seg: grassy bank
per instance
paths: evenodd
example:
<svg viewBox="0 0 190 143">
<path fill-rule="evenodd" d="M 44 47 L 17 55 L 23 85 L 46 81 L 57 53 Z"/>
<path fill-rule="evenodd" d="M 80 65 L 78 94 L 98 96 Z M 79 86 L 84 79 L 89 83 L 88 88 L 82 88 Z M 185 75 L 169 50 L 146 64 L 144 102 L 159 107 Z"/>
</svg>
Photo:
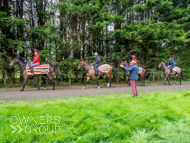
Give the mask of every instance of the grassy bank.
<svg viewBox="0 0 190 143">
<path fill-rule="evenodd" d="M 190 90 L 179 90 L 177 91 L 172 91 L 140 92 L 141 96 L 133 98 L 131 93 L 127 93 L 103 95 L 97 95 L 73 97 L 68 97 L 51 99 L 35 100 L 13 101 L 0 101 L 0 138 L 2 142 L 39 142 L 82 142 L 80 143 L 89 142 L 89 143 L 96 142 L 136 142 L 140 143 L 147 142 L 163 142 L 167 143 L 172 142 L 190 142 Z M 17 128 L 16 132 L 13 128 Z"/>
</svg>

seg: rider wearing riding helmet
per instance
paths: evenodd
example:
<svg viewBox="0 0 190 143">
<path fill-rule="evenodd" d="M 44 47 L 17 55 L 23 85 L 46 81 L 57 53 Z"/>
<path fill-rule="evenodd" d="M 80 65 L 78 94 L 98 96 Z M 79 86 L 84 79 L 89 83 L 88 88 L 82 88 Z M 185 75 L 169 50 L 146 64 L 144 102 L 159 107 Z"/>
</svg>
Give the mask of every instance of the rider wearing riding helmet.
<svg viewBox="0 0 190 143">
<path fill-rule="evenodd" d="M 137 66 L 137 60 L 135 56 L 136 55 L 132 55 L 132 59 L 131 62 L 134 61 L 135 61 L 135 62 Z M 130 65 L 131 65 L 131 64 L 130 63 Z"/>
<path fill-rule="evenodd" d="M 95 59 L 95 61 L 90 65 L 94 65 L 95 72 L 98 77 L 98 68 L 101 64 L 101 60 L 99 56 L 98 57 L 98 53 L 94 53 Z"/>
<path fill-rule="evenodd" d="M 29 66 L 31 70 L 31 74 L 34 75 L 34 72 L 33 67 L 38 66 L 36 65 L 40 65 L 40 57 L 39 57 L 37 49 L 34 50 L 35 55 L 34 56 L 34 60 Z"/>
<path fill-rule="evenodd" d="M 172 69 L 174 68 L 175 64 L 172 58 L 170 56 L 169 61 L 169 65 L 171 72 L 170 77 L 172 74 Z"/>
</svg>

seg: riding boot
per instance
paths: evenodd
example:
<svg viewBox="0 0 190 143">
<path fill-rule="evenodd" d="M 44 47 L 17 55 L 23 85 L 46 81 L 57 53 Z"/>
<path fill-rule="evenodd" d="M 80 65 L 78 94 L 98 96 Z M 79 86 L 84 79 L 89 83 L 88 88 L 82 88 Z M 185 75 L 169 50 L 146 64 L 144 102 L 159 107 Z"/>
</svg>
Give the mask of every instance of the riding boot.
<svg viewBox="0 0 190 143">
<path fill-rule="evenodd" d="M 171 74 L 168 76 L 172 76 L 172 71 Z"/>
<path fill-rule="evenodd" d="M 98 69 L 95 69 L 95 73 L 97 77 L 98 75 Z"/>
<path fill-rule="evenodd" d="M 32 68 L 30 68 L 31 72 L 31 74 L 33 77 L 34 78 L 35 78 L 34 73 L 34 69 Z"/>
</svg>

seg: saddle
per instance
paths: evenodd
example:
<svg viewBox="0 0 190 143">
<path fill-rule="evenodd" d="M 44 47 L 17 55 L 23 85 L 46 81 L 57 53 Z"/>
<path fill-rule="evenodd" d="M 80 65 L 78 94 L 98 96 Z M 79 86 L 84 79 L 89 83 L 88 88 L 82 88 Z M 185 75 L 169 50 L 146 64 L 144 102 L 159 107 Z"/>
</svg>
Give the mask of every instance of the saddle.
<svg viewBox="0 0 190 143">
<path fill-rule="evenodd" d="M 139 67 L 139 72 L 137 73 L 142 74 L 143 70 L 143 68 L 141 67 Z"/>
<path fill-rule="evenodd" d="M 49 72 L 49 65 L 47 64 L 45 65 L 40 65 L 33 67 L 34 71 L 34 74 L 42 75 L 43 74 L 48 74 Z M 27 75 L 31 75 L 31 71 L 29 66 L 28 65 L 26 66 L 27 70 Z"/>
<path fill-rule="evenodd" d="M 110 66 L 107 64 L 106 64 L 99 66 L 98 69 L 99 72 L 105 73 L 110 71 Z M 92 66 L 92 67 L 95 72 L 94 66 Z"/>
<path fill-rule="evenodd" d="M 172 73 L 174 71 L 178 73 L 182 72 L 180 71 L 182 70 L 178 67 L 174 67 L 172 70 Z M 168 66 L 169 71 L 170 69 L 170 67 Z"/>
<path fill-rule="evenodd" d="M 181 72 L 181 69 L 178 67 L 175 67 L 171 70 L 176 72 L 179 73 Z"/>
</svg>

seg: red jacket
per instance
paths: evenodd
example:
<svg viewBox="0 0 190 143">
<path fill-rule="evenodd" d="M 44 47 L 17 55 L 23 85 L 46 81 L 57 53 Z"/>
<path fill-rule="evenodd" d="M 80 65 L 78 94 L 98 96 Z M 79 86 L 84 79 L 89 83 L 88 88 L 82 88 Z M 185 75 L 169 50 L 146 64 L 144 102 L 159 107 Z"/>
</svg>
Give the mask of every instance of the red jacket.
<svg viewBox="0 0 190 143">
<path fill-rule="evenodd" d="M 137 60 L 135 59 L 133 60 L 132 58 L 131 62 L 134 61 L 136 62 L 136 66 L 137 64 Z"/>
<path fill-rule="evenodd" d="M 35 54 L 33 63 L 40 63 L 40 58 L 38 54 Z"/>
</svg>

